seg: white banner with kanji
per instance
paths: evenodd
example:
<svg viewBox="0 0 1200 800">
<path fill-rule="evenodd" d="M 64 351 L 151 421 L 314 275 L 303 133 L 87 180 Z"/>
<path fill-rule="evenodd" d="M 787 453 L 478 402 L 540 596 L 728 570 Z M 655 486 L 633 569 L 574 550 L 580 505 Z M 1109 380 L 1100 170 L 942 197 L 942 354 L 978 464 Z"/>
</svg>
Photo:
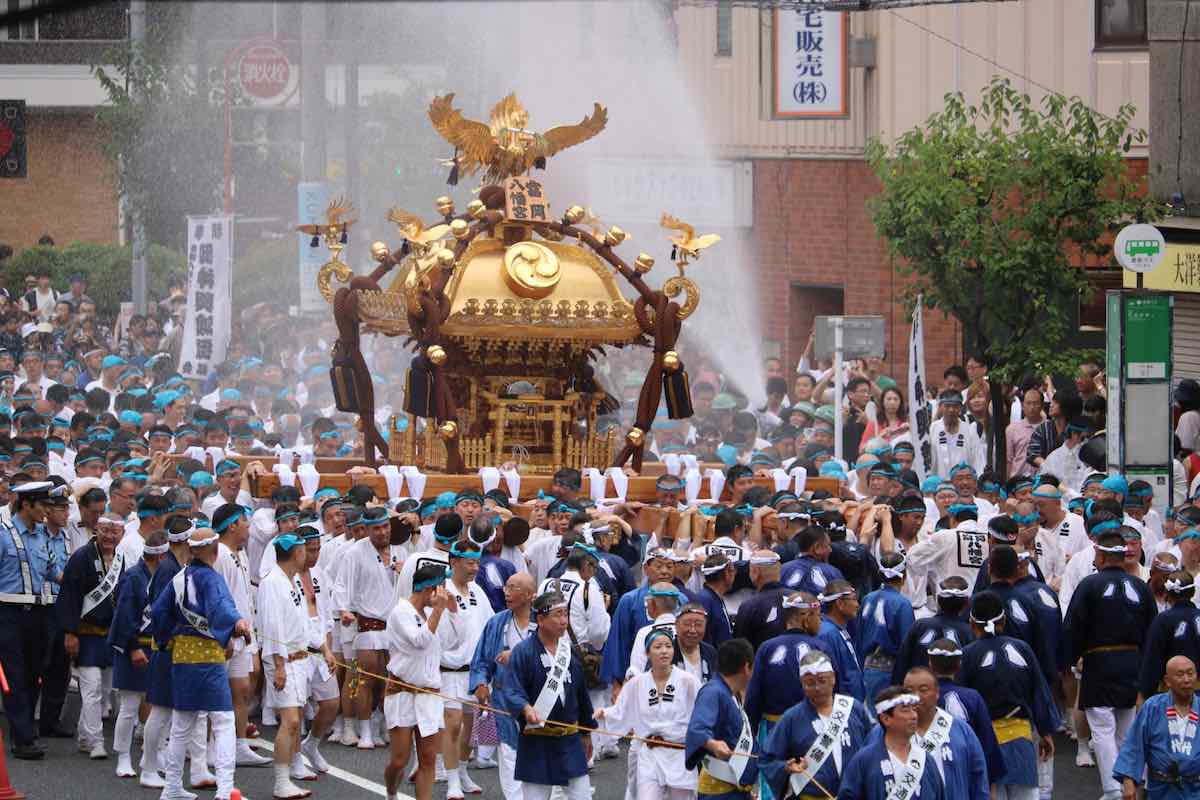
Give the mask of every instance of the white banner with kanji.
<svg viewBox="0 0 1200 800">
<path fill-rule="evenodd" d="M 919 295 L 913 314 L 909 347 L 908 401 L 910 434 L 915 453 L 914 461 L 912 467 L 920 479 L 925 479 L 932 463 L 932 454 L 930 432 L 932 414 L 926 396 L 926 379 L 923 334 L 922 299 Z"/>
<path fill-rule="evenodd" d="M 224 361 L 231 331 L 232 295 L 232 217 L 226 215 L 192 216 L 187 217 L 188 271 L 187 308 L 178 370 L 186 378 L 204 380 L 211 374 L 216 365 Z"/>
</svg>

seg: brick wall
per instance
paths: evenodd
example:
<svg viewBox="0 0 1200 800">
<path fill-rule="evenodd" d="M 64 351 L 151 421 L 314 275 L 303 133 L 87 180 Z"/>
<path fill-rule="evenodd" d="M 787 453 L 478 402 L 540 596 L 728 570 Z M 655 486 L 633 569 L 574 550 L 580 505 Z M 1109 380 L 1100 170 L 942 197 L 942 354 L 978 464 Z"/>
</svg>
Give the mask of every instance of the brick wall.
<svg viewBox="0 0 1200 800">
<path fill-rule="evenodd" d="M 907 373 L 907 344 L 910 333 L 901 299 L 902 277 L 896 273 L 866 210 L 866 201 L 878 191 L 878 184 L 866 163 L 860 160 L 759 160 L 754 162 L 754 238 L 757 249 L 757 266 L 765 338 L 781 342 L 786 363 L 794 367 L 806 343 L 815 314 L 883 315 L 888 341 L 887 371 L 904 385 Z M 931 383 L 940 382 L 942 369 L 961 360 L 959 324 L 936 313 L 926 313 L 926 369 Z M 842 290 L 843 309 L 833 308 L 837 294 L 828 290 Z"/>
<path fill-rule="evenodd" d="M 78 240 L 99 243 L 116 243 L 118 236 L 118 202 L 110 164 L 96 148 L 96 132 L 93 111 L 65 112 L 28 109 L 26 118 L 28 167 L 26 179 L 0 180 L 0 243 L 10 244 L 16 251 L 34 244 L 46 233 L 59 245 Z"/>
</svg>

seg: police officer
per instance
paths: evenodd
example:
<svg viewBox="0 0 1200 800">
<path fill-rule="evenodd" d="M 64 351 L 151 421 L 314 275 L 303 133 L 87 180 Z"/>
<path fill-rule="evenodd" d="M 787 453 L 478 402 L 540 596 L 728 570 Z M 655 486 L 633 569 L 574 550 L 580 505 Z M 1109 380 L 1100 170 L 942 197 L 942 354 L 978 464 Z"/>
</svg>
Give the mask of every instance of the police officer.
<svg viewBox="0 0 1200 800">
<path fill-rule="evenodd" d="M 24 759 L 41 759 L 46 750 L 35 741 L 36 732 L 33 717 L 38 682 L 48 643 L 47 631 L 51 625 L 53 597 L 48 575 L 63 565 L 52 565 L 48 537 L 44 528 L 45 504 L 52 484 L 48 482 L 27 482 L 14 487 L 11 521 L 0 528 L 0 662 L 12 691 L 3 695 L 4 711 L 10 722 L 10 740 L 14 757 Z"/>
</svg>

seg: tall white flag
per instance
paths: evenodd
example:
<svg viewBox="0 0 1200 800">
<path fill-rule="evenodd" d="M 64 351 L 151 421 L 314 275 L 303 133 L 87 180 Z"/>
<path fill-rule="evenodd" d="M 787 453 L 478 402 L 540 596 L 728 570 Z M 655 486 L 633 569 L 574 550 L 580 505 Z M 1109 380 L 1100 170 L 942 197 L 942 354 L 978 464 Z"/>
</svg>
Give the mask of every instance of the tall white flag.
<svg viewBox="0 0 1200 800">
<path fill-rule="evenodd" d="M 929 405 L 926 399 L 925 364 L 923 337 L 922 297 L 919 296 L 913 314 L 909 351 L 908 399 L 910 433 L 915 452 L 913 468 L 921 480 L 925 478 L 932 463 L 932 454 L 930 434 L 931 416 Z"/>
<path fill-rule="evenodd" d="M 187 307 L 182 342 L 179 370 L 184 377 L 204 380 L 225 358 L 231 330 L 232 217 L 224 215 L 210 216 L 191 216 L 187 217 L 188 265 Z"/>
</svg>

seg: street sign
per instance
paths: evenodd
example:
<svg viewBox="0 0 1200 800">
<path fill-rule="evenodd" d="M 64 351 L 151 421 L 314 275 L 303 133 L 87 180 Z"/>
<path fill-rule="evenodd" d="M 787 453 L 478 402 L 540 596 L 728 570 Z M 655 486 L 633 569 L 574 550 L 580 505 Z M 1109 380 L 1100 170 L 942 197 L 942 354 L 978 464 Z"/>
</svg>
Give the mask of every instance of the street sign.
<svg viewBox="0 0 1200 800">
<path fill-rule="evenodd" d="M 1166 294 L 1156 294 L 1142 295 L 1132 294 L 1125 297 L 1124 323 L 1126 378 L 1134 380 L 1164 380 L 1167 376 L 1168 365 L 1171 360 L 1171 296 Z"/>
<path fill-rule="evenodd" d="M 257 105 L 276 105 L 286 100 L 296 91 L 298 84 L 298 70 L 294 68 L 283 48 L 275 41 L 261 41 L 247 47 L 238 62 L 238 83 L 244 93 Z"/>
<path fill-rule="evenodd" d="M 1123 267 L 1133 272 L 1144 273 L 1154 270 L 1161 262 L 1166 254 L 1166 243 L 1163 234 L 1154 225 L 1144 224 L 1132 224 L 1125 227 L 1119 232 L 1114 245 L 1115 257 Z"/>
<path fill-rule="evenodd" d="M 814 357 L 819 358 L 832 358 L 835 350 L 835 319 L 842 319 L 843 350 L 842 357 L 848 359 L 883 358 L 886 350 L 886 340 L 883 316 L 816 316 L 815 324 Z"/>
</svg>

